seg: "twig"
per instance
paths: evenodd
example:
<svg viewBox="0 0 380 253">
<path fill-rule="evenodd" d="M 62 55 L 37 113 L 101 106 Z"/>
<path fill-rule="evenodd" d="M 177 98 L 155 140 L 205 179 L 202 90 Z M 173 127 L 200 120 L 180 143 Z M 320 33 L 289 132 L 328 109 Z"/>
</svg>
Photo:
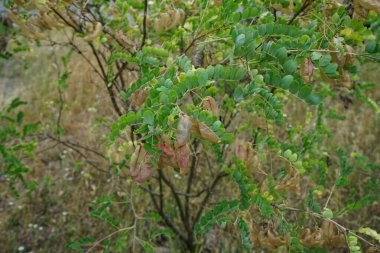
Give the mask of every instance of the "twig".
<svg viewBox="0 0 380 253">
<path fill-rule="evenodd" d="M 144 10 L 143 27 L 143 36 L 140 48 L 140 51 L 144 46 L 146 41 L 147 35 L 147 14 L 148 4 L 148 0 L 144 0 Z"/>
<path fill-rule="evenodd" d="M 136 225 L 132 225 L 132 226 L 120 229 L 110 234 L 94 243 L 93 246 L 92 246 L 85 252 L 88 253 L 91 251 L 98 245 L 103 241 L 109 238 L 118 233 L 125 231 L 130 230 L 136 227 L 134 226 Z"/>
<path fill-rule="evenodd" d="M 164 212 L 163 209 L 160 209 L 154 196 L 151 190 L 151 188 L 150 184 L 148 187 L 150 190 L 148 192 L 153 202 L 153 204 L 155 207 L 155 208 L 163 219 L 166 224 L 175 234 L 179 236 L 179 237 L 183 242 L 187 243 L 187 238 L 175 227 L 173 223 L 169 218 Z"/>
<path fill-rule="evenodd" d="M 300 14 L 305 10 L 306 10 L 307 6 L 308 8 L 309 6 L 312 2 L 313 1 L 306 0 L 303 4 L 301 8 L 299 9 L 297 13 L 295 13 L 293 17 L 289 20 L 288 25 L 291 25 Z"/>
<path fill-rule="evenodd" d="M 331 189 L 327 200 L 324 207 L 326 209 L 330 200 L 332 195 L 335 188 L 335 184 L 334 184 Z"/>
<path fill-rule="evenodd" d="M 90 165 L 96 169 L 101 172 L 110 174 L 110 171 L 105 170 L 97 166 L 97 165 L 87 158 L 87 156 L 83 154 L 80 150 L 65 142 L 60 140 L 60 139 L 53 137 L 55 136 L 47 135 L 49 138 L 71 149 L 77 152 L 81 157 L 85 159 L 86 162 L 90 164 Z"/>
<path fill-rule="evenodd" d="M 209 188 L 209 192 L 208 190 L 207 194 L 202 201 L 200 205 L 200 207 L 197 213 L 196 214 L 193 225 L 193 228 L 199 219 L 205 207 L 208 200 L 211 195 L 212 191 L 215 187 L 219 181 L 219 180 L 228 175 L 226 172 L 220 172 L 214 179 L 210 187 Z"/>
</svg>

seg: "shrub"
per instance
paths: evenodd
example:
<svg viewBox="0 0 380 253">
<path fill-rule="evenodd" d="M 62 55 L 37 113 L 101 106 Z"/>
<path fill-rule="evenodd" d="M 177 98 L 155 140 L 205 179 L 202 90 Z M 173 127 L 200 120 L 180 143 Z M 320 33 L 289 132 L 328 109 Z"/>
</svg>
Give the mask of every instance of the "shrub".
<svg viewBox="0 0 380 253">
<path fill-rule="evenodd" d="M 273 251 L 283 249 L 294 252 L 310 252 L 317 249 L 332 250 L 349 247 L 352 253 L 360 251 L 359 241 L 363 242 L 363 247 L 379 248 L 377 241 L 361 237 L 360 227 L 349 228 L 339 219 L 350 211 L 374 205 L 377 198 L 379 166 L 367 161 L 366 156 L 348 147 L 338 147 L 332 140 L 334 136 L 326 124 L 326 119 L 342 120 L 337 114 L 325 106 L 325 101 L 335 101 L 339 94 L 349 105 L 352 96 L 367 103 L 378 118 L 379 106 L 364 92 L 373 85 L 362 82 L 359 75 L 362 66 L 368 62 L 379 62 L 380 10 L 376 1 L 330 1 L 326 0 L 264 1 L 205 0 L 201 1 L 24 1 L 7 1 L 8 16 L 27 40 L 49 46 L 59 45 L 80 55 L 91 67 L 109 94 L 110 103 L 118 117 L 112 125 L 106 145 L 124 147 L 125 157 L 115 165 L 111 173 L 128 175 L 127 183 L 130 188 L 129 202 L 134 218 L 132 225 L 117 230 L 104 239 L 83 238 L 70 244 L 69 248 L 88 252 L 104 244 L 111 251 L 117 248 L 109 239 L 120 234 L 131 234 L 127 249 L 137 251 L 137 243 L 148 252 L 153 252 L 158 238 L 173 237 L 182 248 L 192 252 L 215 250 L 209 244 L 210 233 L 216 233 L 217 226 L 227 235 L 236 229 L 240 231 L 238 251 L 258 249 Z M 108 198 L 95 203 L 92 214 L 110 222 L 113 213 L 105 215 L 107 208 L 115 200 Z M 362 169 L 370 176 L 369 183 L 358 193 L 353 179 Z M 138 203 L 135 199 L 140 194 L 151 198 L 144 217 L 135 210 Z M 291 127 L 293 115 L 285 114 L 296 107 L 302 108 L 304 122 Z M 151 232 L 144 231 L 145 219 L 153 219 L 158 223 Z M 337 194 L 344 194 L 348 194 L 332 205 L 330 200 Z M 65 72 L 60 80 L 63 85 L 70 72 Z M 55 131 L 59 135 L 65 131 Z"/>
</svg>

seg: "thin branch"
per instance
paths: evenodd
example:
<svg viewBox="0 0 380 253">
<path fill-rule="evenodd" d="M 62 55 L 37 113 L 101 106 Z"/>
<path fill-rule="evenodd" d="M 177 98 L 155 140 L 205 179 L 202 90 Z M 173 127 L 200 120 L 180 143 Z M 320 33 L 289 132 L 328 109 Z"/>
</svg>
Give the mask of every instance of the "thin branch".
<svg viewBox="0 0 380 253">
<path fill-rule="evenodd" d="M 288 25 L 290 25 L 294 22 L 296 18 L 310 6 L 313 1 L 306 0 L 301 7 L 297 12 L 298 13 L 295 13 L 293 17 L 289 20 Z"/>
<path fill-rule="evenodd" d="M 87 156 L 82 153 L 78 148 L 74 147 L 71 145 L 51 135 L 47 135 L 49 138 L 71 149 L 77 152 L 81 157 L 85 159 L 86 162 L 90 164 L 90 165 L 96 169 L 101 172 L 110 174 L 110 171 L 108 171 L 99 167 L 93 162 L 87 158 Z"/>
<path fill-rule="evenodd" d="M 181 219 L 182 223 L 186 226 L 187 225 L 185 215 L 181 201 L 175 189 L 175 187 L 170 180 L 168 180 L 165 176 L 163 172 L 162 171 L 161 177 L 164 183 L 170 188 L 175 201 L 177 206 L 178 206 L 179 212 Z"/>
<path fill-rule="evenodd" d="M 194 37 L 188 46 L 184 51 L 185 54 L 191 47 L 193 47 L 196 41 L 203 38 L 212 33 L 216 31 L 220 30 L 224 28 L 226 28 L 226 26 L 224 25 L 221 26 L 216 28 L 209 31 L 205 33 Z"/>
<path fill-rule="evenodd" d="M 211 195 L 212 191 L 216 186 L 220 180 L 221 179 L 226 176 L 229 175 L 225 172 L 220 172 L 214 179 L 207 193 L 207 194 L 202 201 L 200 205 L 200 207 L 196 215 L 194 221 L 193 226 L 193 228 L 199 219 L 205 207 L 207 202 Z"/>
<path fill-rule="evenodd" d="M 190 172 L 188 178 L 186 193 L 185 198 L 185 216 L 188 217 L 189 217 L 189 198 L 188 194 L 192 193 L 191 192 L 191 188 L 193 184 L 193 180 L 195 173 L 197 161 L 197 157 L 195 154 L 192 158 L 191 164 L 190 167 Z M 194 144 L 194 150 L 198 149 L 197 148 L 197 143 L 195 139 Z"/>
<path fill-rule="evenodd" d="M 148 4 L 148 0 L 144 0 L 144 10 L 143 27 L 143 36 L 140 48 L 140 51 L 144 46 L 146 41 L 147 35 L 147 14 Z"/>
<path fill-rule="evenodd" d="M 186 243 L 187 243 L 187 238 L 175 227 L 173 223 L 167 215 L 165 214 L 163 209 L 160 209 L 160 208 L 151 190 L 151 186 L 149 184 L 148 188 L 149 186 L 150 191 L 148 191 L 149 194 L 157 211 L 163 219 L 168 227 L 177 235 L 178 235 L 180 239 Z"/>
<path fill-rule="evenodd" d="M 132 226 L 120 229 L 116 231 L 97 241 L 85 252 L 88 253 L 91 251 L 103 241 L 121 232 L 127 231 L 132 229 L 135 228 L 135 225 L 132 225 Z"/>
<path fill-rule="evenodd" d="M 117 103 L 115 98 L 115 94 L 112 88 L 112 86 L 109 86 L 107 80 L 107 74 L 95 48 L 93 44 L 93 43 L 90 42 L 88 43 L 94 55 L 101 70 L 102 74 L 104 77 L 103 79 L 107 88 L 107 90 L 111 99 L 111 101 L 116 112 L 120 117 L 122 114 L 118 104 Z"/>
</svg>

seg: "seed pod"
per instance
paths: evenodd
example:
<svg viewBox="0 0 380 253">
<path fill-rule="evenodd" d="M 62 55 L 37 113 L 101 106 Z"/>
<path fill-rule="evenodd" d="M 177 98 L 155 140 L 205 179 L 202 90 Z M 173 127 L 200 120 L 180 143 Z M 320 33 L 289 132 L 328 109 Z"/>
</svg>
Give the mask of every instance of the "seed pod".
<svg viewBox="0 0 380 253">
<path fill-rule="evenodd" d="M 167 136 L 164 136 L 162 137 L 163 141 L 160 145 L 161 146 L 159 146 L 162 151 L 167 155 L 169 156 L 173 156 L 175 155 L 175 151 L 173 149 L 171 145 L 170 140 Z"/>
<path fill-rule="evenodd" d="M 164 29 L 164 24 L 163 24 L 161 19 L 156 19 L 156 21 L 155 21 L 153 26 L 154 30 L 158 33 L 161 33 Z"/>
<path fill-rule="evenodd" d="M 376 12 L 376 13 L 380 13 L 380 1 L 376 0 L 358 0 L 359 4 L 364 8 L 368 10 L 372 10 Z"/>
<path fill-rule="evenodd" d="M 86 40 L 84 41 L 90 42 L 95 40 L 101 33 L 103 29 L 103 25 L 99 22 L 97 22 L 93 31 L 82 39 Z"/>
<path fill-rule="evenodd" d="M 205 110 L 207 110 L 214 114 L 217 117 L 219 117 L 219 107 L 214 98 L 209 96 L 206 96 L 202 101 L 204 111 Z"/>
<path fill-rule="evenodd" d="M 138 90 L 131 95 L 131 104 L 138 107 L 141 107 L 144 103 L 146 99 L 149 94 L 149 90 L 145 89 L 141 89 L 139 90 Z"/>
<path fill-rule="evenodd" d="M 158 167 L 162 169 L 165 168 L 169 167 L 173 168 L 177 168 L 177 162 L 175 160 L 175 156 L 170 156 L 164 152 L 160 155 L 158 163 Z"/>
<path fill-rule="evenodd" d="M 138 144 L 135 151 L 132 155 L 130 159 L 130 175 L 136 183 L 141 183 L 145 181 L 150 178 L 153 170 L 153 166 L 151 162 L 150 161 L 151 158 L 147 153 L 143 147 L 142 144 Z"/>
<path fill-rule="evenodd" d="M 176 9 L 177 10 L 172 10 L 169 14 L 172 18 L 172 20 L 169 26 L 168 28 L 167 26 L 167 30 L 169 30 L 175 28 L 180 24 L 181 20 L 181 13 Z"/>
<path fill-rule="evenodd" d="M 178 167 L 179 168 L 182 170 L 183 170 L 187 169 L 189 165 L 190 151 L 189 145 L 187 143 L 183 145 L 175 148 L 175 160 Z"/>
<path fill-rule="evenodd" d="M 174 17 L 170 15 L 173 15 L 172 10 L 168 10 L 168 13 L 161 13 L 160 16 L 160 21 L 163 26 L 164 26 L 166 32 L 167 31 L 170 29 L 171 25 L 171 20 L 172 22 L 171 18 Z"/>
<path fill-rule="evenodd" d="M 305 82 L 311 82 L 313 77 L 314 69 L 314 67 L 312 61 L 308 58 L 306 58 L 303 63 L 300 67 L 300 74 L 302 78 Z"/>
<path fill-rule="evenodd" d="M 186 18 L 186 14 L 184 10 L 182 9 L 177 10 L 179 11 L 180 17 L 180 23 L 178 24 L 182 24 L 185 20 Z"/>
<path fill-rule="evenodd" d="M 176 146 L 181 146 L 188 142 L 190 131 L 193 125 L 193 124 L 190 117 L 187 115 L 183 113 L 180 113 L 179 118 L 178 126 L 177 127 Z"/>
<path fill-rule="evenodd" d="M 345 47 L 346 54 L 345 57 L 345 61 L 344 65 L 348 66 L 352 66 L 354 64 L 355 60 L 355 58 L 353 54 L 352 54 L 354 51 L 352 47 L 348 45 L 343 46 Z"/>
<path fill-rule="evenodd" d="M 212 143 L 217 143 L 221 141 L 217 134 L 209 128 L 206 124 L 195 119 L 193 119 L 193 125 L 192 123 L 191 133 Z"/>
<path fill-rule="evenodd" d="M 116 33 L 116 37 L 117 39 L 120 43 L 121 44 L 125 47 L 129 48 L 134 46 L 134 43 L 125 36 L 122 32 L 123 31 L 119 31 Z"/>
<path fill-rule="evenodd" d="M 62 28 L 64 27 L 63 23 L 59 22 L 58 22 L 57 18 L 53 17 L 48 13 L 46 13 L 46 12 L 42 14 L 42 18 L 44 22 L 48 24 L 51 28 Z"/>
<path fill-rule="evenodd" d="M 248 156 L 248 152 L 246 143 L 244 141 L 240 140 L 236 140 L 235 145 L 235 154 L 237 158 L 244 161 L 246 160 Z"/>
</svg>

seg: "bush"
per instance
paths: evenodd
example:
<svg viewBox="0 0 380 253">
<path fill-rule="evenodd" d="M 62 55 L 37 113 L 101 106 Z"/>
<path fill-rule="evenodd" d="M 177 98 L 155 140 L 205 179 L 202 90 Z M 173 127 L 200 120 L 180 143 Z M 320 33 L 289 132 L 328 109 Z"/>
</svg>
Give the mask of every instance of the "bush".
<svg viewBox="0 0 380 253">
<path fill-rule="evenodd" d="M 373 84 L 361 81 L 361 67 L 370 62 L 379 63 L 380 7 L 375 1 L 292 1 L 208 1 L 21 1 L 7 1 L 8 17 L 26 40 L 46 46 L 59 46 L 71 50 L 62 58 L 64 70 L 58 80 L 60 93 L 65 91 L 70 73 L 81 70 L 67 67 L 73 53 L 82 56 L 108 92 L 110 104 L 118 117 L 112 124 L 106 143 L 110 151 L 115 146 L 124 151 L 124 158 L 114 162 L 110 172 L 124 178 L 129 189 L 128 202 L 134 220 L 103 239 L 82 238 L 67 246 L 73 250 L 88 252 L 104 246 L 108 251 L 154 251 L 170 237 L 181 251 L 197 252 L 222 250 L 222 245 L 232 245 L 224 251 L 262 249 L 267 251 L 316 252 L 337 251 L 348 247 L 351 252 L 380 249 L 376 230 L 363 228 L 365 223 L 351 227 L 347 214 L 371 208 L 378 202 L 379 166 L 369 161 L 365 155 L 349 146 L 337 146 L 327 121 L 345 119 L 329 107 L 341 99 L 348 108 L 354 98 L 367 103 L 377 119 L 380 111 L 377 103 L 368 96 L 366 90 L 373 88 Z M 94 201 L 92 215 L 114 225 L 111 212 L 106 211 L 116 201 L 112 196 Z M 53 139 L 65 134 L 58 120 Z M 359 188 L 357 179 L 364 172 L 367 182 Z M 220 239 L 212 240 L 219 232 L 229 243 L 223 244 Z M 235 232 L 239 230 L 240 244 L 233 245 Z M 148 206 L 136 200 L 149 198 Z M 293 115 L 299 107 L 303 115 Z M 128 241 L 127 246 L 114 238 Z"/>
</svg>

